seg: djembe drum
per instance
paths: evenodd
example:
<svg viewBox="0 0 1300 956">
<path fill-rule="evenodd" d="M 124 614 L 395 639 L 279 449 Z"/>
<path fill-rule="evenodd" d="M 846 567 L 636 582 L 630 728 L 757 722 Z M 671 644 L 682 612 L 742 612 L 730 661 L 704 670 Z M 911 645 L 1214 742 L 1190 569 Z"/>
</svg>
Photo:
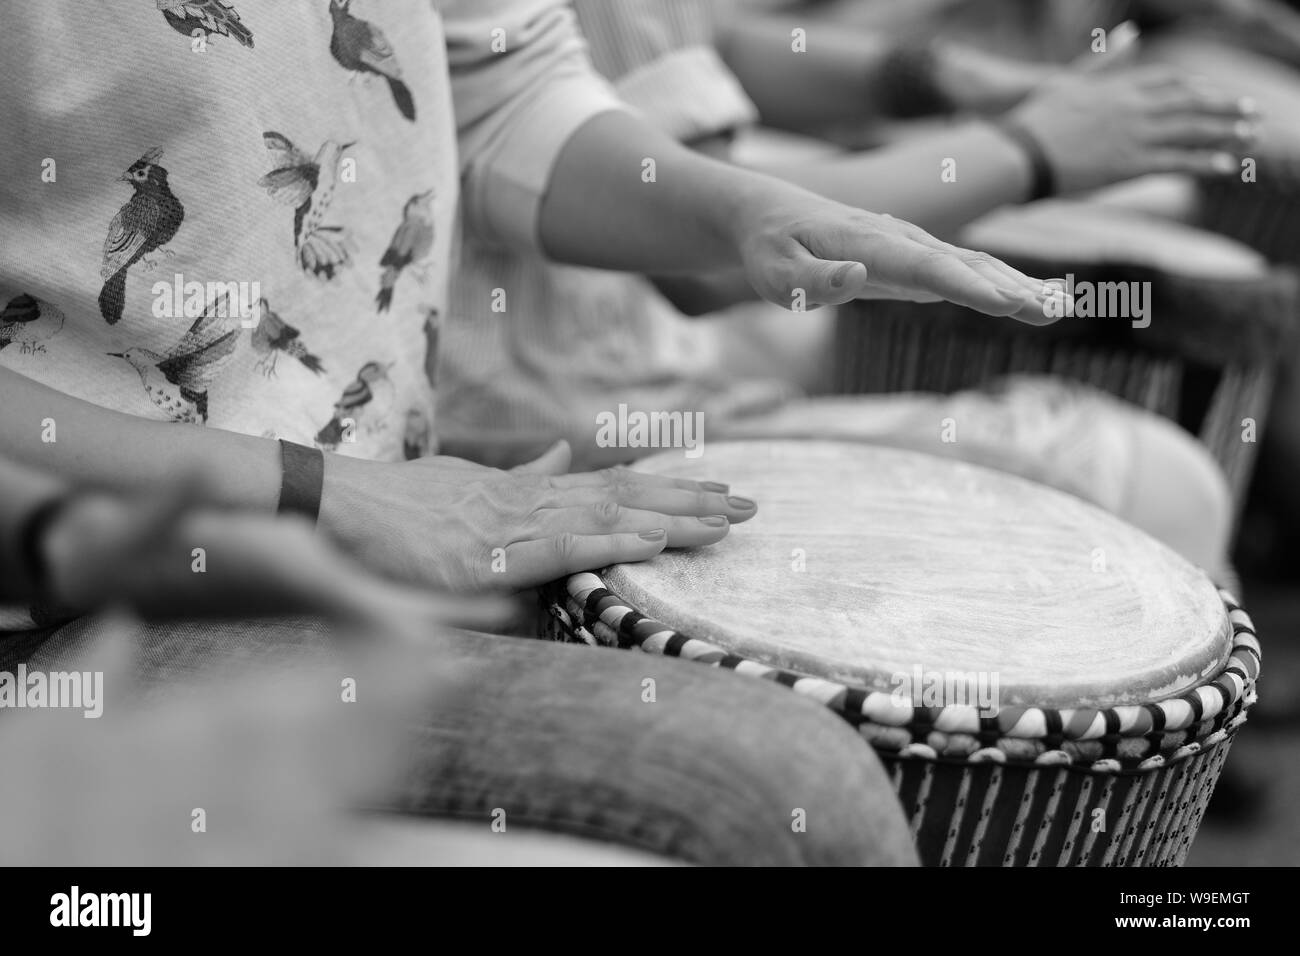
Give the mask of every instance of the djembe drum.
<svg viewBox="0 0 1300 956">
<path fill-rule="evenodd" d="M 550 638 L 672 655 L 774 681 L 822 702 L 851 722 L 887 763 L 924 863 L 942 865 L 1177 865 L 1183 862 L 1237 729 L 1254 699 L 1260 651 L 1249 620 L 1229 595 L 1160 543 L 1075 497 L 977 466 L 862 444 L 808 441 L 714 443 L 701 461 L 666 452 L 636 466 L 656 474 L 727 479 L 761 501 L 759 515 L 710 549 L 665 552 L 649 562 L 575 575 L 543 589 L 543 630 Z"/>
<path fill-rule="evenodd" d="M 1075 291 L 1092 290 L 1091 315 L 1077 314 L 1040 328 L 987 317 L 948 303 L 859 302 L 842 309 L 836 327 L 834 384 L 839 392 L 953 391 L 980 386 L 1008 372 L 1038 372 L 1084 381 L 1175 421 L 1204 442 L 1226 472 L 1237 503 L 1243 499 L 1254 457 L 1254 435 L 1264 427 L 1277 359 L 1291 333 L 1300 304 L 1296 275 L 1289 269 L 1273 267 L 1258 253 L 1228 238 L 1121 209 L 1056 199 L 1000 211 L 972 224 L 959 239 L 963 245 L 995 254 L 1029 274 L 1051 279 L 1073 275 Z M 1145 319 L 1112 314 L 1129 291 L 1147 291 Z"/>
</svg>

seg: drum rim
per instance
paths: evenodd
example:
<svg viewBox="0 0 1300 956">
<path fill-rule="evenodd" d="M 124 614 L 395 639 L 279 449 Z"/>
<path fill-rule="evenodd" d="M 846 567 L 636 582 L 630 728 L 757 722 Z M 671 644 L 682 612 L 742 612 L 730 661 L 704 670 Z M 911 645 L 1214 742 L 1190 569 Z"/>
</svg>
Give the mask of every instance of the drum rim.
<svg viewBox="0 0 1300 956">
<path fill-rule="evenodd" d="M 774 681 L 817 701 L 850 721 L 873 745 L 891 756 L 972 763 L 988 760 L 1012 764 L 1069 765 L 1104 773 L 1152 770 L 1217 745 L 1245 720 L 1245 711 L 1254 703 L 1262 653 L 1253 623 L 1231 592 L 1218 588 L 1232 631 L 1232 647 L 1222 668 L 1181 693 L 1156 701 L 1102 708 L 1001 707 L 987 717 L 971 706 L 917 707 L 893 695 L 763 663 L 689 635 L 665 623 L 647 617 L 608 587 L 602 571 L 574 574 L 540 589 L 544 610 L 570 629 L 577 614 L 584 641 L 682 658 Z"/>
</svg>

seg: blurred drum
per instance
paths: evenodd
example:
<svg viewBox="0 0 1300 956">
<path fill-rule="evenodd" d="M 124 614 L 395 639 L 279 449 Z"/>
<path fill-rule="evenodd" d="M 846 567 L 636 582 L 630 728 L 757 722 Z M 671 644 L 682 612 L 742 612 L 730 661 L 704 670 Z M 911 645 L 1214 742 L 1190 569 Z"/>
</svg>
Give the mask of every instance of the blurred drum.
<svg viewBox="0 0 1300 956">
<path fill-rule="evenodd" d="M 1123 209 L 1063 200 L 1051 200 L 999 211 L 972 224 L 959 238 L 962 245 L 990 252 L 1030 274 L 1046 278 L 1069 278 L 1077 312 L 1046 327 L 1032 327 L 1004 319 L 992 319 L 947 303 L 858 302 L 842 309 L 837 319 L 834 382 L 840 392 L 952 391 L 979 386 L 1009 372 L 1039 372 L 1084 381 L 1177 422 L 1207 445 L 1224 470 L 1239 504 L 1254 460 L 1255 436 L 1264 426 L 1276 361 L 1294 326 L 1300 298 L 1295 272 L 1270 266 L 1262 255 L 1231 239 Z"/>
<path fill-rule="evenodd" d="M 1260 651 L 1250 621 L 1230 596 L 1163 545 L 1077 498 L 984 468 L 908 452 L 843 442 L 715 442 L 698 461 L 667 452 L 637 465 L 656 474 L 727 479 L 762 502 L 758 516 L 709 549 L 664 552 L 651 562 L 574 575 L 543 590 L 543 631 L 552 638 L 677 656 L 787 685 L 839 712 L 876 748 L 892 775 L 923 861 L 937 865 L 1178 865 L 1185 858 L 1236 731 L 1254 698 Z"/>
</svg>

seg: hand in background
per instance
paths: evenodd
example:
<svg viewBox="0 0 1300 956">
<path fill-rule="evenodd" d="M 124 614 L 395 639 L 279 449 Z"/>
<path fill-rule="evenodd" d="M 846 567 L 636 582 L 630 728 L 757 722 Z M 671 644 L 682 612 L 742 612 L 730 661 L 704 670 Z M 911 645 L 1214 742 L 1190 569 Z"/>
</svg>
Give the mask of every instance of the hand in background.
<svg viewBox="0 0 1300 956">
<path fill-rule="evenodd" d="M 1008 116 L 1035 137 L 1052 164 L 1060 192 L 1073 192 L 1097 187 L 1151 173 L 1173 172 L 1200 175 L 1224 175 L 1238 170 L 1239 157 L 1252 140 L 1254 114 L 1248 102 L 1201 88 L 1175 70 L 1161 66 L 1117 72 L 1064 74 L 1053 79 Z"/>
</svg>

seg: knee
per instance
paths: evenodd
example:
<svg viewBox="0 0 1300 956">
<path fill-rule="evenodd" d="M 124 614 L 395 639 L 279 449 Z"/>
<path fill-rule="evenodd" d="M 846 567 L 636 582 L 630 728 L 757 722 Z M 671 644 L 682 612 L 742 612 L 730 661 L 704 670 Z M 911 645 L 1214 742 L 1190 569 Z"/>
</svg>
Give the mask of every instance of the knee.
<svg viewBox="0 0 1300 956">
<path fill-rule="evenodd" d="M 682 786 L 677 793 L 690 832 L 682 843 L 687 857 L 702 863 L 757 865 L 916 865 L 916 855 L 903 811 L 883 766 L 873 749 L 841 718 L 818 703 L 773 684 L 726 672 L 712 672 L 715 696 L 707 705 L 693 708 L 694 739 L 688 751 L 677 749 Z"/>
</svg>

